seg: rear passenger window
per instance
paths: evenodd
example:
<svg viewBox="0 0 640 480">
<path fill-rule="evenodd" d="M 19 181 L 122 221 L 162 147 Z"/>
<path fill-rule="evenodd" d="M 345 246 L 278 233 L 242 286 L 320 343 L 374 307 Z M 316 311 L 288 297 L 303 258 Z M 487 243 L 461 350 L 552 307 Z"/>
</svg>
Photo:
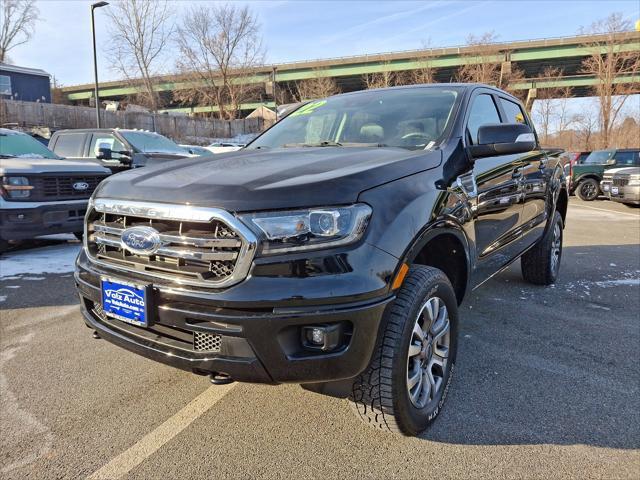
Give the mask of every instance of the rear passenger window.
<svg viewBox="0 0 640 480">
<path fill-rule="evenodd" d="M 500 98 L 501 105 L 506 115 L 506 123 L 527 123 L 526 118 L 520 106 L 516 103 L 506 99 Z"/>
<path fill-rule="evenodd" d="M 58 155 L 64 157 L 82 157 L 82 149 L 84 145 L 85 133 L 69 133 L 67 134 L 60 134 L 58 137 L 54 147 L 54 152 Z"/>
<path fill-rule="evenodd" d="M 497 124 L 501 123 L 498 111 L 491 95 L 485 94 L 480 94 L 473 101 L 467 126 L 468 133 L 469 133 L 472 144 L 477 144 L 478 129 L 483 125 L 490 124 Z"/>
</svg>

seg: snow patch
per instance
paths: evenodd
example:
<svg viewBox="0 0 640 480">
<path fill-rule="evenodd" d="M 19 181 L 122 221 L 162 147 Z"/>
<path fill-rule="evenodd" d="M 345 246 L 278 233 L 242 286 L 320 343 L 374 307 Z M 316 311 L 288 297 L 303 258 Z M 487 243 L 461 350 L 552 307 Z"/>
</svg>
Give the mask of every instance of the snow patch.
<svg viewBox="0 0 640 480">
<path fill-rule="evenodd" d="M 15 279 L 19 278 L 25 280 L 42 280 L 46 278 L 37 276 L 47 273 L 54 273 L 56 274 L 73 272 L 76 257 L 81 247 L 79 244 L 65 244 L 6 253 L 0 261 L 0 279 L 4 280 Z M 24 275 L 37 275 L 29 277 L 21 277 Z"/>
</svg>

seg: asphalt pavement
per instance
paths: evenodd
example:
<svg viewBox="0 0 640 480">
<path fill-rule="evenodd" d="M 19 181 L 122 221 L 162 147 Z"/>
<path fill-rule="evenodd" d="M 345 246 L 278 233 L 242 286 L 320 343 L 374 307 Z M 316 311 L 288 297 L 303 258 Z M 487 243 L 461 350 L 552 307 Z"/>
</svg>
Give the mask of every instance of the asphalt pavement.
<svg viewBox="0 0 640 480">
<path fill-rule="evenodd" d="M 467 296 L 462 306 L 458 361 L 447 404 L 433 427 L 421 438 L 408 438 L 377 432 L 356 420 L 346 401 L 310 393 L 295 385 L 269 386 L 238 384 L 211 386 L 207 379 L 161 365 L 94 338 L 81 320 L 72 277 L 72 259 L 80 243 L 58 239 L 27 244 L 5 255 L 0 264 L 0 478 L 153 478 L 575 478 L 640 479 L 640 209 L 604 201 L 585 203 L 573 198 L 570 203 L 559 283 L 549 287 L 535 287 L 521 280 L 519 262 Z"/>
</svg>

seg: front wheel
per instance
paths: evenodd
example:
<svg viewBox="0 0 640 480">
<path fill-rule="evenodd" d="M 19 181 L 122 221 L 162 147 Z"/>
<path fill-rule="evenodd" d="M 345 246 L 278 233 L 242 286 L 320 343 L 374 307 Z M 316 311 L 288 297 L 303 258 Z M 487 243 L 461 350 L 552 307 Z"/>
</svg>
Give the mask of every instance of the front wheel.
<svg viewBox="0 0 640 480">
<path fill-rule="evenodd" d="M 454 369 L 456 356 L 458 315 L 455 293 L 446 275 L 436 268 L 416 265 L 412 267 L 397 295 L 396 299 L 385 315 L 374 352 L 368 368 L 355 379 L 350 400 L 353 410 L 360 419 L 377 429 L 411 435 L 416 435 L 427 429 L 441 411 L 445 401 Z"/>
<path fill-rule="evenodd" d="M 581 181 L 578 185 L 576 189 L 576 193 L 579 198 L 584 201 L 591 201 L 596 200 L 599 194 L 599 186 L 598 181 L 592 178 L 588 178 Z"/>
</svg>

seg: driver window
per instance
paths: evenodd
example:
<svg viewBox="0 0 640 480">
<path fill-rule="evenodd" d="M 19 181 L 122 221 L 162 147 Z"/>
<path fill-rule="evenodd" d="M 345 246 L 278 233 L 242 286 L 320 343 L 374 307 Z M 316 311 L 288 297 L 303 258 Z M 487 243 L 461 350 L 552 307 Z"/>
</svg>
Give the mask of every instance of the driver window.
<svg viewBox="0 0 640 480">
<path fill-rule="evenodd" d="M 483 125 L 490 124 L 497 124 L 501 123 L 499 114 L 493 99 L 491 95 L 485 94 L 481 94 L 476 97 L 473 102 L 470 113 L 467 126 L 467 131 L 472 144 L 477 144 L 477 137 L 479 128 Z"/>
<path fill-rule="evenodd" d="M 122 157 L 122 155 L 114 152 L 126 150 L 125 149 L 124 145 L 117 139 L 112 135 L 108 135 L 102 134 L 100 135 L 93 135 L 92 142 L 90 148 L 90 152 L 92 152 L 94 157 L 98 156 L 100 148 L 109 148 L 113 151 L 112 156 L 113 159 L 117 159 Z"/>
</svg>

